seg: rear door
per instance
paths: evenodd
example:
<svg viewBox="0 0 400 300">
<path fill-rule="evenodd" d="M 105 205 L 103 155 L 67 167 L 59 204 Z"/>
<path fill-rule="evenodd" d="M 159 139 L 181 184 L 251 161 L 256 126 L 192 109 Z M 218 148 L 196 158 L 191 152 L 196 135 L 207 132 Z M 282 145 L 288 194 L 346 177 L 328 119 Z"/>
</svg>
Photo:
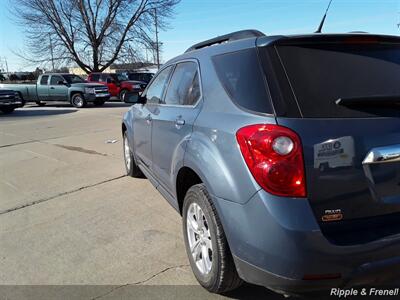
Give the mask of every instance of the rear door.
<svg viewBox="0 0 400 300">
<path fill-rule="evenodd" d="M 275 107 L 278 115 L 277 122 L 294 130 L 300 135 L 303 145 L 306 171 L 308 199 L 323 230 L 330 231 L 333 224 L 348 224 L 335 238 L 345 237 L 345 232 L 358 226 L 360 230 L 351 238 L 359 237 L 368 233 L 395 229 L 400 230 L 400 103 L 383 102 L 389 97 L 400 100 L 400 44 L 357 37 L 334 43 L 311 43 L 278 45 L 264 65 L 275 66 L 274 70 L 280 92 L 274 95 Z M 337 99 L 359 99 L 358 103 L 350 106 L 336 104 Z M 371 97 L 375 97 L 378 101 L 367 103 Z"/>
<path fill-rule="evenodd" d="M 200 79 L 199 69 L 196 61 L 185 61 L 177 64 L 170 81 L 164 100 L 153 111 L 152 143 L 153 171 L 163 185 L 172 195 L 175 193 L 174 174 L 177 170 L 173 168 L 176 163 L 180 164 L 179 159 L 183 159 L 183 155 L 187 141 L 192 132 L 193 124 L 199 112 L 199 105 L 197 105 L 201 98 Z"/>
<path fill-rule="evenodd" d="M 37 84 L 37 89 L 38 99 L 41 100 L 49 100 L 49 85 L 48 87 L 49 79 L 49 75 L 42 75 L 41 79 L 38 85 Z"/>
<path fill-rule="evenodd" d="M 65 82 L 65 80 L 62 76 L 58 75 L 52 75 L 50 79 L 49 90 L 49 100 L 60 101 L 66 101 L 68 98 L 68 88 L 65 84 L 60 82 Z"/>
<path fill-rule="evenodd" d="M 157 112 L 158 105 L 163 97 L 169 78 L 172 67 L 167 67 L 158 74 L 146 91 L 145 97 L 148 99 L 144 105 L 140 104 L 136 105 L 133 111 L 134 115 L 133 124 L 134 139 L 133 139 L 135 155 L 148 169 L 151 169 L 152 162 L 151 139 L 153 114 Z"/>
</svg>

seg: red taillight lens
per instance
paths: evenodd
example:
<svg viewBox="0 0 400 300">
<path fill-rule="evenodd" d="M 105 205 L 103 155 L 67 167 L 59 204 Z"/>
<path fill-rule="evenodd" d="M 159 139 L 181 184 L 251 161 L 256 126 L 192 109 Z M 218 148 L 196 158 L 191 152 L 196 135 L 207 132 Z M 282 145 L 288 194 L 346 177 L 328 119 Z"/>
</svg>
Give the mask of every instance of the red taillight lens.
<svg viewBox="0 0 400 300">
<path fill-rule="evenodd" d="M 257 124 L 244 127 L 238 130 L 236 136 L 244 159 L 250 171 L 257 182 L 261 187 L 270 193 L 278 196 L 299 197 L 306 197 L 305 175 L 301 141 L 297 134 L 288 128 L 276 125 Z"/>
</svg>

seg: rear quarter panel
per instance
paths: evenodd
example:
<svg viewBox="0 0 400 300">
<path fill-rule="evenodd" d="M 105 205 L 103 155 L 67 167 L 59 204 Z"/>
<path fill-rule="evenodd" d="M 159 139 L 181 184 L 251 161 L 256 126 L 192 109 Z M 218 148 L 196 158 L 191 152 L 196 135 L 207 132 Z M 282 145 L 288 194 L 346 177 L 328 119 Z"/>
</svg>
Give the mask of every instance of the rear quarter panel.
<svg viewBox="0 0 400 300">
<path fill-rule="evenodd" d="M 0 88 L 3 88 L 13 90 L 20 93 L 24 100 L 27 101 L 37 101 L 38 99 L 37 92 L 37 88 L 35 83 L 31 83 L 33 84 L 0 84 Z"/>
<path fill-rule="evenodd" d="M 251 124 L 267 123 L 276 124 L 275 116 L 269 115 L 260 115 L 247 112 L 240 109 L 233 103 L 220 83 L 209 55 L 198 54 L 202 76 L 203 94 L 203 107 L 194 125 L 193 132 L 188 143 L 184 160 L 184 165 L 194 170 L 201 178 L 212 195 L 231 201 L 239 203 L 246 203 L 260 188 L 253 178 L 244 161 L 236 139 L 236 133 L 238 129 Z"/>
</svg>

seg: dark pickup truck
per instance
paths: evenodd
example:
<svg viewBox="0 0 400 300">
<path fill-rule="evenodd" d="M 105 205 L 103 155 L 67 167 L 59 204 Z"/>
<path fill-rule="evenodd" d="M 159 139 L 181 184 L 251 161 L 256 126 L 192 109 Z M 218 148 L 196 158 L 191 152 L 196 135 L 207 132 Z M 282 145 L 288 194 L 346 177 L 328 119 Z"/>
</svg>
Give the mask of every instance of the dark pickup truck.
<svg viewBox="0 0 400 300">
<path fill-rule="evenodd" d="M 96 105 L 103 105 L 105 101 L 109 100 L 110 96 L 107 86 L 100 84 L 86 82 L 83 78 L 73 74 L 60 74 L 44 74 L 39 76 L 37 83 L 9 84 L 0 84 L 0 88 L 6 88 L 11 89 L 17 92 L 22 100 L 27 101 L 35 102 L 39 105 L 43 105 L 45 101 L 67 101 L 77 108 L 85 107 L 88 102 L 92 102 Z"/>
<path fill-rule="evenodd" d="M 4 114 L 8 114 L 13 112 L 15 108 L 21 107 L 24 106 L 25 102 L 20 98 L 18 93 L 12 90 L 0 89 L 0 109 Z"/>
</svg>

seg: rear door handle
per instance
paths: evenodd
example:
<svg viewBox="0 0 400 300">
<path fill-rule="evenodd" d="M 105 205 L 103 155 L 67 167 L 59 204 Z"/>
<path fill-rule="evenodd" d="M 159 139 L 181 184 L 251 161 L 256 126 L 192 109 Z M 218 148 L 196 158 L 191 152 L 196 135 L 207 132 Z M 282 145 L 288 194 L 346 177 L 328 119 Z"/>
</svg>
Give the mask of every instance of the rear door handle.
<svg viewBox="0 0 400 300">
<path fill-rule="evenodd" d="M 150 124 L 152 120 L 152 118 L 150 114 L 148 114 L 145 118 L 148 124 L 149 123 Z"/>
<path fill-rule="evenodd" d="M 50 89 L 56 89 L 54 87 L 50 87 Z"/>
<path fill-rule="evenodd" d="M 178 126 L 183 126 L 185 124 L 185 120 L 184 120 L 180 118 L 179 118 L 175 120 L 175 125 Z"/>
<path fill-rule="evenodd" d="M 385 163 L 396 162 L 400 162 L 400 144 L 396 144 L 398 145 L 394 145 L 383 147 L 379 147 L 371 149 L 363 161 L 363 165 L 370 164 Z"/>
</svg>

